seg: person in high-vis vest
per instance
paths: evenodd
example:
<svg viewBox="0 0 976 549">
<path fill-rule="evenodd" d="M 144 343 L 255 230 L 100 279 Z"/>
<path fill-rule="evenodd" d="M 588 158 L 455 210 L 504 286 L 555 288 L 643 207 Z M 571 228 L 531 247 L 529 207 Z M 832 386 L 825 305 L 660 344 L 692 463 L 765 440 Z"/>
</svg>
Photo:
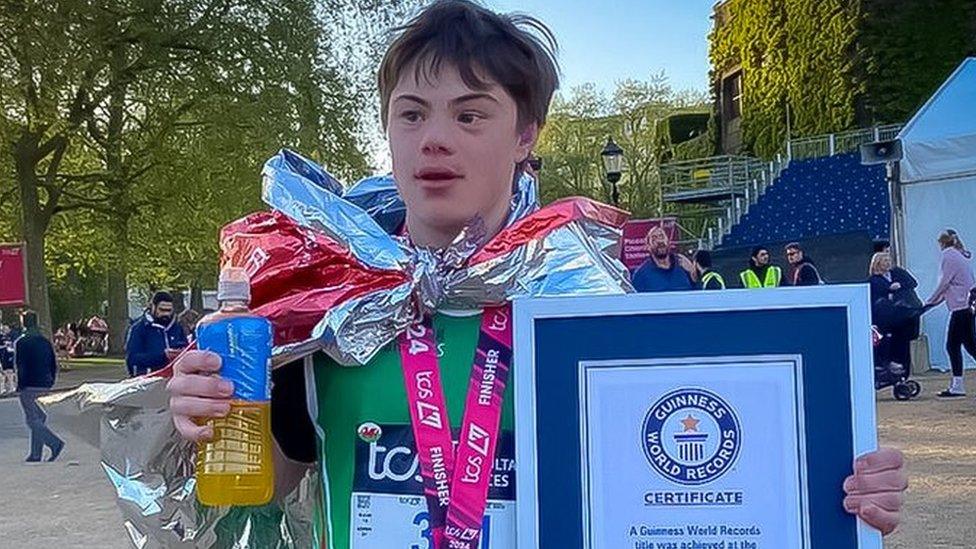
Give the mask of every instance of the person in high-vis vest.
<svg viewBox="0 0 976 549">
<path fill-rule="evenodd" d="M 775 287 L 782 285 L 783 281 L 781 268 L 770 264 L 770 254 L 767 248 L 760 246 L 753 248 L 748 268 L 740 273 L 740 278 L 743 288 L 751 289 Z"/>
<path fill-rule="evenodd" d="M 726 289 L 726 284 L 724 279 L 720 273 L 712 270 L 712 259 L 710 253 L 706 250 L 698 250 L 694 256 L 694 266 L 698 273 L 698 278 L 700 282 L 700 288 L 703 290 L 722 290 Z"/>
</svg>

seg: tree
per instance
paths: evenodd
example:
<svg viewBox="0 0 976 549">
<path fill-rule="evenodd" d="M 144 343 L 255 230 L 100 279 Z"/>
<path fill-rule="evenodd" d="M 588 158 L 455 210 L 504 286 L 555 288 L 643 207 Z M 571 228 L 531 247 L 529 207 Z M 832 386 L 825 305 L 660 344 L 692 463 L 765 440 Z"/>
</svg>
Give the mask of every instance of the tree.
<svg viewBox="0 0 976 549">
<path fill-rule="evenodd" d="M 542 133 L 537 151 L 545 159 L 541 176 L 541 195 L 545 202 L 567 196 L 586 196 L 610 202 L 611 190 L 606 182 L 600 153 L 608 137 L 612 137 L 625 151 L 625 171 L 619 185 L 621 191 L 621 207 L 628 209 L 637 217 L 658 216 L 664 212 L 658 167 L 663 159 L 662 139 L 667 131 L 666 119 L 688 107 L 702 108 L 708 103 L 703 93 L 673 91 L 664 74 L 656 74 L 645 81 L 629 80 L 619 82 L 612 96 L 608 97 L 591 84 L 572 89 L 569 98 L 556 97 L 547 124 Z"/>
<path fill-rule="evenodd" d="M 0 138 L 15 175 L 13 186 L 0 179 L 0 214 L 20 213 L 20 223 L 7 223 L 27 241 L 30 298 L 46 328 L 50 326 L 45 250 L 50 228 L 59 215 L 80 210 L 97 212 L 113 234 L 104 251 L 113 342 L 122 342 L 129 265 L 145 263 L 160 251 L 129 234 L 132 223 L 159 212 L 161 202 L 181 200 L 179 183 L 238 185 L 244 172 L 255 181 L 261 161 L 287 143 L 350 174 L 364 172 L 366 165 L 357 136 L 361 131 L 363 104 L 335 67 L 340 56 L 330 50 L 327 37 L 340 35 L 352 25 L 365 29 L 414 3 L 405 0 L 383 4 L 360 0 L 294 0 L 270 3 L 259 0 L 219 0 L 121 1 L 93 4 L 16 0 L 0 6 Z M 184 146 L 209 169 L 183 162 Z M 201 203 L 198 196 L 182 196 L 183 202 Z M 12 196 L 18 199 L 13 207 L 5 201 Z M 240 139 L 212 139 L 217 134 Z M 214 158 L 226 158 L 218 168 Z"/>
</svg>

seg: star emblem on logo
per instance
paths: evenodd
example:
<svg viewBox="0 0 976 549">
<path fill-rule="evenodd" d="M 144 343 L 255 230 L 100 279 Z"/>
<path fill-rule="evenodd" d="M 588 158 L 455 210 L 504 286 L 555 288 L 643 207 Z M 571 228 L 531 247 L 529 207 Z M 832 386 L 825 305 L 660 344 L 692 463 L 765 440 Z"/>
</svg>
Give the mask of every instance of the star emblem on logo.
<svg viewBox="0 0 976 549">
<path fill-rule="evenodd" d="M 697 428 L 701 420 L 695 418 L 689 413 L 685 419 L 680 420 L 684 428 L 684 432 L 694 431 L 697 432 Z"/>
</svg>

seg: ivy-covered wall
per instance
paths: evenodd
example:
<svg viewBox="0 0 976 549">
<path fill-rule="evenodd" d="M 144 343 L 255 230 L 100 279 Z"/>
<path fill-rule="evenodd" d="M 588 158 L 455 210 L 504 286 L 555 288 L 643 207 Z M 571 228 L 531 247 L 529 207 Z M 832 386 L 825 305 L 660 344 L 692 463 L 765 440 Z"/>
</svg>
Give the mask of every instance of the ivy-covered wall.
<svg viewBox="0 0 976 549">
<path fill-rule="evenodd" d="M 877 123 L 905 122 L 966 55 L 976 51 L 976 0 L 732 0 L 718 9 L 728 11 L 710 34 L 712 75 L 717 104 L 721 78 L 736 67 L 741 67 L 743 79 L 742 120 L 743 152 L 769 157 L 781 150 L 787 133 L 787 107 L 793 137 L 836 132 Z"/>
<path fill-rule="evenodd" d="M 865 16 L 861 25 L 861 46 L 867 54 L 863 68 L 866 81 L 864 103 L 859 106 L 865 119 L 885 123 L 906 122 L 966 56 L 976 56 L 976 0 L 863 0 Z"/>
</svg>

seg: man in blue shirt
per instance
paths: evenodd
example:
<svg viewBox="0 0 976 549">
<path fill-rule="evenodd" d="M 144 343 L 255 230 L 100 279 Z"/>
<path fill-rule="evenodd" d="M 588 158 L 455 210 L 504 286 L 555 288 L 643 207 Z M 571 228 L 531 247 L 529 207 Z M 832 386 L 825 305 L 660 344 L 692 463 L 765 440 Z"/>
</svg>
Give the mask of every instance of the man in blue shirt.
<svg viewBox="0 0 976 549">
<path fill-rule="evenodd" d="M 134 322 L 130 328 L 126 344 L 126 363 L 130 376 L 136 376 L 162 369 L 188 345 L 187 337 L 180 323 L 176 322 L 174 315 L 174 302 L 170 293 L 161 291 L 154 294 L 150 306 L 142 317 Z"/>
<path fill-rule="evenodd" d="M 690 273 L 690 261 L 682 256 L 672 253 L 669 235 L 660 227 L 655 227 L 648 233 L 647 238 L 648 249 L 652 256 L 632 275 L 632 282 L 637 292 L 655 292 L 691 290 L 695 288 Z"/>
</svg>

